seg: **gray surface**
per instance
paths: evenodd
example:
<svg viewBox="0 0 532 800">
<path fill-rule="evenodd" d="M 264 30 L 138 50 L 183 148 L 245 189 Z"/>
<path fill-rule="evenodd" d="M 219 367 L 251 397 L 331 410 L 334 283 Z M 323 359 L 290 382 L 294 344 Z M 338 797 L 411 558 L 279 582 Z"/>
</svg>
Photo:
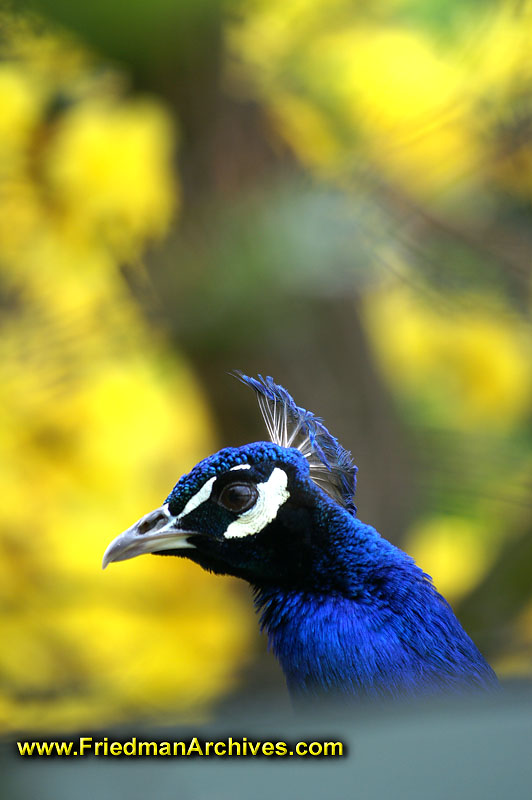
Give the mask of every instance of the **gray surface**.
<svg viewBox="0 0 532 800">
<path fill-rule="evenodd" d="M 0 760 L 4 797 L 14 800 L 52 800 L 129 798 L 175 798 L 181 800 L 302 798 L 316 800 L 354 797 L 363 800 L 399 798 L 440 800 L 446 798 L 531 800 L 532 794 L 532 693 L 528 690 L 508 693 L 488 702 L 468 699 L 419 708 L 365 709 L 339 718 L 338 714 L 280 718 L 256 711 L 251 715 L 227 716 L 216 725 L 159 730 L 147 729 L 134 731 L 139 739 L 181 739 L 195 734 L 205 739 L 229 736 L 282 740 L 342 739 L 348 744 L 349 754 L 342 759 L 204 758 L 184 759 L 126 758 L 17 758 L 13 743 L 4 743 Z M 127 739 L 132 730 L 105 732 L 110 738 Z"/>
</svg>

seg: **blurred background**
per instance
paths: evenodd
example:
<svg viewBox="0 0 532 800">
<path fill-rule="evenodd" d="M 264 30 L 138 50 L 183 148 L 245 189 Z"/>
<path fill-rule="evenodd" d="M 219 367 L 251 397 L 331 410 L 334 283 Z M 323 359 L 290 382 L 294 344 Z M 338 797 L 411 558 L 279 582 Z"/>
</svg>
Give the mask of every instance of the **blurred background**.
<svg viewBox="0 0 532 800">
<path fill-rule="evenodd" d="M 532 226 L 532 2 L 498 0 L 151 0 L 109 1 L 34 0 L 0 5 L 0 630 L 0 730 L 48 732 L 144 721 L 162 724 L 209 718 L 234 697 L 287 704 L 282 674 L 259 635 L 248 586 L 177 559 L 141 558 L 100 572 L 102 551 L 114 536 L 164 499 L 181 474 L 219 447 L 263 439 L 265 434 L 253 394 L 226 374 L 234 368 L 271 375 L 325 422 L 353 454 L 359 468 L 358 515 L 416 558 L 450 601 L 468 631 L 503 679 L 532 677 L 532 457 L 530 289 Z"/>
</svg>

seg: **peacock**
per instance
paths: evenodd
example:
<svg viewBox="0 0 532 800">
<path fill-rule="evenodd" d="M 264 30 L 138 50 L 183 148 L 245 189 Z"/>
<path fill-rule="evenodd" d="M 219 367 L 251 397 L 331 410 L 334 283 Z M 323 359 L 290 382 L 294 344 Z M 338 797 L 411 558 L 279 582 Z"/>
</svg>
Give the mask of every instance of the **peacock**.
<svg viewBox="0 0 532 800">
<path fill-rule="evenodd" d="M 177 482 L 161 507 L 147 514 L 111 542 L 104 555 L 103 566 L 144 554 L 183 556 L 213 572 L 241 577 L 251 585 L 260 623 L 283 670 L 289 691 L 295 697 L 385 698 L 490 689 L 498 685 L 495 673 L 461 626 L 452 609 L 414 559 L 357 518 L 354 502 L 357 469 L 351 456 L 328 431 L 320 418 L 296 405 L 290 394 L 270 377 L 236 375 L 255 391 L 270 440 L 225 448 L 203 460 Z"/>
</svg>

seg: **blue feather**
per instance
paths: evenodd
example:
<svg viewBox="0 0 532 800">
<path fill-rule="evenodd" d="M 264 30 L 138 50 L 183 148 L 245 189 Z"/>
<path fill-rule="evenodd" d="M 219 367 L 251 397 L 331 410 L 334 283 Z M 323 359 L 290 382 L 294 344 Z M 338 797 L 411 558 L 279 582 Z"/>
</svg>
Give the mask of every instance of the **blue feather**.
<svg viewBox="0 0 532 800">
<path fill-rule="evenodd" d="M 380 536 L 374 528 L 346 515 L 329 502 L 327 521 L 330 545 L 330 573 L 321 591 L 261 586 L 255 589 L 255 604 L 261 615 L 261 627 L 267 631 L 270 645 L 281 664 L 291 693 L 297 697 L 325 693 L 373 697 L 429 694 L 435 691 L 456 691 L 494 689 L 498 683 L 494 672 L 460 624 L 446 600 L 437 592 L 430 578 L 417 566 L 412 558 Z"/>
<path fill-rule="evenodd" d="M 356 477 L 357 469 L 350 452 L 343 448 L 338 441 L 327 429 L 320 418 L 297 405 L 286 389 L 273 381 L 271 377 L 264 378 L 259 374 L 257 379 L 247 376 L 238 370 L 232 373 L 256 392 L 260 409 L 268 430 L 272 442 L 283 447 L 295 447 L 309 460 L 311 479 L 340 504 L 352 513 L 356 515 L 356 507 L 353 500 L 356 489 Z"/>
</svg>

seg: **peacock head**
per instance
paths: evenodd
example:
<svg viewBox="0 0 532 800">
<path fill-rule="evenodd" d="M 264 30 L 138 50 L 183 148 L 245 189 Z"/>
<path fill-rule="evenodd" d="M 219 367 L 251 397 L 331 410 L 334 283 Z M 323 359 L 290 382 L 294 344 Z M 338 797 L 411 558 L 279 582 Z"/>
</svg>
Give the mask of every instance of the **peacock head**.
<svg viewBox="0 0 532 800">
<path fill-rule="evenodd" d="M 351 457 L 313 414 L 297 406 L 288 392 L 268 378 L 255 379 L 239 374 L 240 380 L 255 389 L 271 442 L 257 442 L 236 448 L 226 448 L 200 462 L 177 483 L 161 507 L 147 514 L 111 542 L 104 555 L 103 566 L 111 562 L 126 560 L 145 553 L 184 556 L 213 572 L 238 576 L 259 587 L 266 585 L 308 586 L 314 584 L 321 575 L 331 574 L 324 563 L 330 552 L 330 517 L 357 513 L 353 501 L 356 482 L 356 470 Z"/>
</svg>

